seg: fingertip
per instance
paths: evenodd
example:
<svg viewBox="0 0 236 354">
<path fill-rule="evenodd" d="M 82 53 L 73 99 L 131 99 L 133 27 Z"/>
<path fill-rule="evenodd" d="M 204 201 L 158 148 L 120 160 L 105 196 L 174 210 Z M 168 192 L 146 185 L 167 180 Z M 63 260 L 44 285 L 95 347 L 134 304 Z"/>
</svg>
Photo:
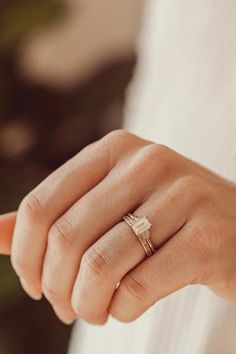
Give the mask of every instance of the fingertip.
<svg viewBox="0 0 236 354">
<path fill-rule="evenodd" d="M 20 282 L 23 289 L 32 299 L 36 301 L 40 301 L 41 300 L 43 296 L 41 291 L 34 288 L 23 278 L 20 278 Z"/>
<path fill-rule="evenodd" d="M 76 320 L 77 318 L 78 317 L 73 314 L 68 312 L 69 311 L 64 311 L 55 306 L 52 306 L 55 313 L 59 320 L 64 324 L 68 326 L 71 326 Z"/>
</svg>

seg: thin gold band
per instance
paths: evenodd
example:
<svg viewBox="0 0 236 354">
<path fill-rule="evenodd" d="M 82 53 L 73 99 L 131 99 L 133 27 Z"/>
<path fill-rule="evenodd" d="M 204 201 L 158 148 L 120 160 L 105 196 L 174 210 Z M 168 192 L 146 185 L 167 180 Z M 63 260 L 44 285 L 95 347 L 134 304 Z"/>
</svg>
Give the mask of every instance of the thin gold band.
<svg viewBox="0 0 236 354">
<path fill-rule="evenodd" d="M 139 240 L 144 249 L 146 254 L 149 258 L 151 256 L 155 253 L 155 249 L 152 243 L 151 238 L 150 229 L 152 225 L 147 218 L 148 217 L 142 217 L 136 216 L 130 213 L 129 214 L 123 217 L 123 219 L 129 226 L 135 234 Z"/>
</svg>

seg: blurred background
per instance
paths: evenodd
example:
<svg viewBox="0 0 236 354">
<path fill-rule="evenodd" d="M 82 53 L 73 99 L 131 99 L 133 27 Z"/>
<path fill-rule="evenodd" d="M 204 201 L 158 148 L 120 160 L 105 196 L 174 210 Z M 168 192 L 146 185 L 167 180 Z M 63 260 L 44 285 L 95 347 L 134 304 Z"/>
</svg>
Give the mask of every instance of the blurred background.
<svg viewBox="0 0 236 354">
<path fill-rule="evenodd" d="M 118 128 L 122 125 L 123 111 L 127 87 L 133 75 L 136 61 L 136 46 L 143 10 L 143 0 L 60 0 L 43 0 L 39 1 L 25 0 L 0 0 L 0 213 L 15 210 L 24 196 L 53 170 L 79 151 L 84 146 L 99 138 L 111 130 Z M 8 257 L 0 257 L 0 354 L 66 354 L 71 328 L 61 325 L 46 302 L 35 303 L 25 296 L 13 271 Z"/>
</svg>

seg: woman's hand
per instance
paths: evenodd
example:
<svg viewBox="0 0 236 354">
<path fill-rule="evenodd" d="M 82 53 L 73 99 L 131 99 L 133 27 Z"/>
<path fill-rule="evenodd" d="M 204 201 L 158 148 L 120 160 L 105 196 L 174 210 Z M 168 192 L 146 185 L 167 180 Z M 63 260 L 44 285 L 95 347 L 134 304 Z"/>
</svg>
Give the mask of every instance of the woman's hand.
<svg viewBox="0 0 236 354">
<path fill-rule="evenodd" d="M 19 208 L 12 246 L 12 264 L 22 281 L 23 286 L 33 298 L 40 298 L 42 291 L 53 306 L 58 316 L 66 323 L 70 323 L 79 315 L 90 323 L 102 324 L 107 321 L 109 313 L 120 321 L 127 322 L 134 320 L 160 299 L 189 284 L 200 284 L 207 285 L 219 295 L 232 300 L 236 300 L 236 188 L 234 184 L 221 178 L 195 163 L 164 146 L 155 144 L 123 131 L 114 131 L 95 143 L 87 147 L 52 174 L 25 198 Z M 145 253 L 140 243 L 130 228 L 121 218 L 131 211 L 138 216 L 147 216 L 153 225 L 151 230 L 152 240 L 157 252 L 152 256 L 145 259 Z"/>
</svg>

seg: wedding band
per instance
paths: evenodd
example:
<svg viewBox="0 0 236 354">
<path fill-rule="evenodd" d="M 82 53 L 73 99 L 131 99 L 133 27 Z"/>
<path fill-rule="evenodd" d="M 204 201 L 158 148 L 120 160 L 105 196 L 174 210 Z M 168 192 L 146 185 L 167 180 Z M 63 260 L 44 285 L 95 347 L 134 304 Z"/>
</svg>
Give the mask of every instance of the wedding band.
<svg viewBox="0 0 236 354">
<path fill-rule="evenodd" d="M 144 249 L 146 254 L 149 258 L 151 256 L 155 253 L 155 249 L 152 243 L 151 239 L 151 235 L 149 230 L 151 229 L 152 225 L 149 221 L 147 217 L 143 216 L 143 217 L 133 215 L 133 214 L 130 213 L 122 218 L 128 224 L 139 240 Z"/>
</svg>

